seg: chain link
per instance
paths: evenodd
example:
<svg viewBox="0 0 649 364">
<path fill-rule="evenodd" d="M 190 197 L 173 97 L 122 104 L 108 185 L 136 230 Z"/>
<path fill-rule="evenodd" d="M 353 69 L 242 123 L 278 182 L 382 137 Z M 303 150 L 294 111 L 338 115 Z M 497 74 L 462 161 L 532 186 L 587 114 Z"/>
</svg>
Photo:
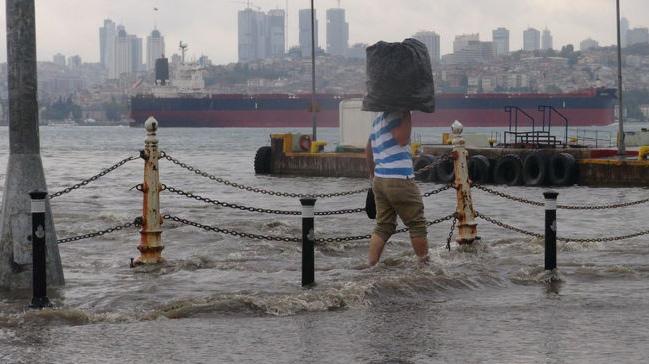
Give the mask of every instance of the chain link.
<svg viewBox="0 0 649 364">
<path fill-rule="evenodd" d="M 217 177 L 180 161 L 177 159 L 170 156 L 163 152 L 161 152 L 161 157 L 191 172 L 219 183 L 224 184 L 239 189 L 251 192 L 264 194 L 283 197 L 302 198 L 327 198 L 345 196 L 367 192 L 368 188 L 342 192 L 318 194 L 307 194 L 283 192 L 273 191 L 260 188 L 243 185 Z"/>
<path fill-rule="evenodd" d="M 170 186 L 163 185 L 163 189 L 176 194 L 192 199 L 204 202 L 210 204 L 230 208 L 262 213 L 282 215 L 301 215 L 301 211 L 268 209 L 264 208 L 250 207 L 233 203 L 224 202 L 201 196 Z M 332 215 L 337 215 L 364 212 L 366 208 L 362 208 L 315 212 L 315 215 L 321 216 Z"/>
<path fill-rule="evenodd" d="M 434 195 L 452 188 L 454 188 L 455 187 L 451 184 L 448 184 L 444 186 L 435 190 L 428 192 L 422 195 L 422 197 L 428 197 Z"/>
<path fill-rule="evenodd" d="M 131 222 L 116 226 L 103 230 L 72 237 L 57 240 L 57 244 L 61 244 L 76 241 L 95 237 L 100 236 L 132 227 L 138 227 L 142 226 L 142 217 L 137 217 Z"/>
<path fill-rule="evenodd" d="M 561 237 L 557 237 L 557 241 L 572 242 L 609 242 L 623 240 L 641 236 L 645 235 L 649 235 L 649 230 L 648 230 L 638 232 L 619 236 L 606 237 L 598 238 L 579 238 Z M 526 235 L 533 236 L 539 238 L 543 238 L 545 234 L 541 234 L 529 231 L 524 230 L 502 222 L 476 212 L 476 216 L 481 218 L 493 224 L 512 231 L 518 232 Z"/>
<path fill-rule="evenodd" d="M 452 224 L 447 240 L 447 244 L 446 246 L 449 251 L 451 250 L 451 242 L 456 225 L 457 219 L 457 213 L 454 213 L 453 216 L 453 220 Z"/>
<path fill-rule="evenodd" d="M 281 237 L 275 236 L 254 234 L 248 233 L 239 232 L 227 229 L 202 224 L 172 215 L 167 214 L 163 215 L 163 219 L 167 220 L 171 220 L 177 222 L 187 225 L 192 226 L 208 231 L 242 237 L 259 240 L 277 241 L 292 242 L 299 242 L 302 240 L 298 238 L 286 237 Z"/>
<path fill-rule="evenodd" d="M 120 161 L 110 167 L 104 169 L 96 175 L 91 177 L 71 186 L 50 195 L 50 199 L 52 199 L 80 188 L 102 177 L 120 167 L 126 163 L 140 158 L 139 156 L 131 156 Z"/>
<path fill-rule="evenodd" d="M 596 210 L 620 208 L 643 204 L 649 202 L 649 198 L 630 202 L 614 204 L 600 205 L 587 205 L 583 206 L 571 205 L 557 205 L 557 208 L 561 209 L 576 210 Z M 510 195 L 503 192 L 497 191 L 475 183 L 471 186 L 478 189 L 504 198 L 526 204 L 537 206 L 544 206 L 543 202 L 536 201 Z"/>
</svg>

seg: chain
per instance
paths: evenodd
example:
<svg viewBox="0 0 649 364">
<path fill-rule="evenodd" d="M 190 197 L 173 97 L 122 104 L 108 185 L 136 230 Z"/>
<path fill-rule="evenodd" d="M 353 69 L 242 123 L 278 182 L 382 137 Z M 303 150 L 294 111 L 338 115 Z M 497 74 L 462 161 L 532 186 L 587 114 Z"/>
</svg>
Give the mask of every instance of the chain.
<svg viewBox="0 0 649 364">
<path fill-rule="evenodd" d="M 447 161 L 450 158 L 451 152 L 448 152 L 442 155 L 433 162 L 425 166 L 414 173 L 416 178 L 417 178 L 421 177 L 424 173 L 429 171 L 435 168 L 443 162 Z"/>
<path fill-rule="evenodd" d="M 128 162 L 134 160 L 139 159 L 139 156 L 131 156 L 120 161 L 110 167 L 104 169 L 96 175 L 84 180 L 80 182 L 55 193 L 50 195 L 50 199 L 52 199 L 82 187 L 113 171 Z"/>
<path fill-rule="evenodd" d="M 207 178 L 216 182 L 220 183 L 239 189 L 251 192 L 283 197 L 302 198 L 327 198 L 343 196 L 347 196 L 360 193 L 367 192 L 368 188 L 342 192 L 319 194 L 305 194 L 273 191 L 255 187 L 248 186 L 229 181 L 215 176 L 180 161 L 170 156 L 163 152 L 161 152 L 161 157 L 168 160 L 177 165 L 200 176 Z"/>
<path fill-rule="evenodd" d="M 117 231 L 132 227 L 138 227 L 142 226 L 142 217 L 137 217 L 131 222 L 120 225 L 115 226 L 101 231 L 94 232 L 81 235 L 57 240 L 57 244 L 61 244 L 81 240 L 101 236 Z"/>
<path fill-rule="evenodd" d="M 447 248 L 450 252 L 451 248 L 451 242 L 454 230 L 456 225 L 457 219 L 457 213 L 455 213 L 451 216 L 453 216 L 453 220 L 452 224 L 447 240 Z"/>
<path fill-rule="evenodd" d="M 449 189 L 453 188 L 453 184 L 449 184 L 442 187 L 432 191 L 426 193 L 421 196 L 426 197 L 428 197 L 439 193 Z"/>
<path fill-rule="evenodd" d="M 623 240 L 641 236 L 645 235 L 649 235 L 649 230 L 618 236 L 597 238 L 579 238 L 561 237 L 557 237 L 557 241 L 572 242 L 607 242 Z M 542 238 L 545 236 L 542 234 L 536 233 L 524 230 L 507 224 L 481 214 L 476 211 L 476 216 L 481 218 L 493 224 L 504 228 L 527 235 L 533 236 L 538 238 Z"/>
<path fill-rule="evenodd" d="M 524 230 L 494 219 L 490 217 L 483 215 L 476 211 L 476 216 L 493 224 L 501 227 L 506 229 L 521 233 L 522 234 L 540 238 L 544 237 L 544 235 L 542 234 Z"/>
<path fill-rule="evenodd" d="M 182 196 L 214 205 L 230 208 L 262 213 L 282 215 L 301 215 L 301 211 L 296 211 L 278 210 L 245 206 L 233 203 L 224 202 L 201 196 L 170 186 L 163 185 L 162 189 Z M 328 215 L 335 215 L 357 213 L 365 211 L 365 208 L 357 208 L 355 209 L 346 209 L 330 211 L 315 212 L 315 215 L 323 216 Z"/>
<path fill-rule="evenodd" d="M 587 205 L 583 206 L 567 205 L 557 205 L 557 208 L 561 209 L 576 210 L 593 210 L 610 209 L 627 207 L 642 204 L 649 202 L 649 198 L 635 201 L 616 204 L 600 205 Z M 538 206 L 544 206 L 544 203 L 542 202 L 531 200 L 520 197 L 514 196 L 498 191 L 497 191 L 475 183 L 471 186 L 480 190 L 511 200 L 531 205 Z"/>
<path fill-rule="evenodd" d="M 162 218 L 166 220 L 171 220 L 177 222 L 187 225 L 192 226 L 208 231 L 242 237 L 259 240 L 279 241 L 290 242 L 299 242 L 302 240 L 298 238 L 272 236 L 247 233 L 239 232 L 214 226 L 205 225 L 199 223 L 175 216 L 166 214 Z"/>
</svg>

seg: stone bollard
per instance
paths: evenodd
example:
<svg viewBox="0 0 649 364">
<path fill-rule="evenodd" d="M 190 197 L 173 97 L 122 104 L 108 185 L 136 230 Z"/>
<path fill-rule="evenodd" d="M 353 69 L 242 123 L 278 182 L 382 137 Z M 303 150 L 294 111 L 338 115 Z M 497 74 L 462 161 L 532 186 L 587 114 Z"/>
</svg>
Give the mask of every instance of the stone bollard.
<svg viewBox="0 0 649 364">
<path fill-rule="evenodd" d="M 46 210 L 45 201 L 48 192 L 36 191 L 30 192 L 31 202 L 32 224 L 32 254 L 33 276 L 32 280 L 33 296 L 31 303 L 28 307 L 39 309 L 52 306 L 47 296 L 46 251 L 46 235 L 45 214 Z"/>
<path fill-rule="evenodd" d="M 315 268 L 314 247 L 315 243 L 314 230 L 314 206 L 317 200 L 313 198 L 304 198 L 300 200 L 302 207 L 302 276 L 302 287 L 314 285 L 314 274 Z"/>
<path fill-rule="evenodd" d="M 456 240 L 458 244 L 471 244 L 476 239 L 477 231 L 477 224 L 475 221 L 475 211 L 472 202 L 470 186 L 468 175 L 467 152 L 465 146 L 465 142 L 461 135 L 463 128 L 462 124 L 456 120 L 451 126 L 453 134 L 453 144 L 452 157 L 454 161 L 454 169 L 455 177 L 454 186 L 456 190 L 457 202 L 456 212 L 458 221 L 458 226 L 459 238 Z"/>
<path fill-rule="evenodd" d="M 557 266 L 557 256 L 556 239 L 557 233 L 556 214 L 558 193 L 554 191 L 548 191 L 543 193 L 545 200 L 545 270 L 554 270 Z"/>
<path fill-rule="evenodd" d="M 145 160 L 144 171 L 144 182 L 142 186 L 143 197 L 142 228 L 140 232 L 140 243 L 137 248 L 140 252 L 140 256 L 135 259 L 134 265 L 145 264 L 154 264 L 162 262 L 161 252 L 165 248 L 162 244 L 161 231 L 162 218 L 160 211 L 159 194 L 162 186 L 159 181 L 159 174 L 158 161 L 160 157 L 160 152 L 158 149 L 158 141 L 156 134 L 158 123 L 153 117 L 149 117 L 144 124 L 147 131 L 147 136 L 145 140 L 145 147 L 140 156 Z"/>
</svg>

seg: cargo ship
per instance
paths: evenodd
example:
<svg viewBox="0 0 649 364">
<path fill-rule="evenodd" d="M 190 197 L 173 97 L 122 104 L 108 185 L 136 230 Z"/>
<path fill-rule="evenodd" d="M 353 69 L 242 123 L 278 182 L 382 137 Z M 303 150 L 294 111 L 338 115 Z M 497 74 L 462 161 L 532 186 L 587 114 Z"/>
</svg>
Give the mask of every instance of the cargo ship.
<svg viewBox="0 0 649 364">
<path fill-rule="evenodd" d="M 152 95 L 139 95 L 131 98 L 131 110 L 132 126 L 141 126 L 149 116 L 155 117 L 163 127 L 311 127 L 311 95 L 273 94 L 215 94 L 200 97 L 191 96 L 160 97 Z M 614 123 L 615 90 L 607 89 L 592 89 L 579 92 L 558 94 L 436 94 L 436 111 L 432 113 L 413 112 L 413 125 L 417 127 L 433 127 L 448 126 L 455 120 L 460 120 L 465 126 L 484 127 L 502 127 L 510 125 L 510 116 L 505 110 L 512 107 L 521 109 L 530 117 L 518 116 L 518 126 L 531 126 L 533 118 L 539 126 L 543 121 L 543 111 L 539 111 L 539 106 L 552 107 L 566 118 L 570 126 L 600 126 Z M 339 127 L 339 101 L 350 98 L 361 97 L 361 95 L 341 95 L 317 94 L 315 100 L 317 125 L 321 127 Z M 556 117 L 554 125 L 564 126 L 565 121 Z"/>
<path fill-rule="evenodd" d="M 155 117 L 161 127 L 254 127 L 273 128 L 310 127 L 312 123 L 311 109 L 315 108 L 318 127 L 339 127 L 339 105 L 342 100 L 363 97 L 359 95 L 316 94 L 313 108 L 310 94 L 206 94 L 200 68 L 184 65 L 175 75 L 175 80 L 169 85 L 163 84 L 153 87 L 150 94 L 143 94 L 132 97 L 130 101 L 132 126 L 141 126 L 149 116 Z M 458 94 L 444 93 L 436 95 L 436 111 L 432 113 L 413 112 L 413 125 L 417 127 L 447 127 L 456 119 L 470 127 L 501 127 L 516 123 L 521 126 L 541 125 L 546 117 L 549 123 L 554 110 L 553 125 L 563 126 L 567 123 L 571 126 L 599 126 L 615 123 L 614 110 L 617 95 L 615 89 L 593 88 L 577 92 L 558 94 L 508 94 L 504 93 L 482 94 Z"/>
</svg>

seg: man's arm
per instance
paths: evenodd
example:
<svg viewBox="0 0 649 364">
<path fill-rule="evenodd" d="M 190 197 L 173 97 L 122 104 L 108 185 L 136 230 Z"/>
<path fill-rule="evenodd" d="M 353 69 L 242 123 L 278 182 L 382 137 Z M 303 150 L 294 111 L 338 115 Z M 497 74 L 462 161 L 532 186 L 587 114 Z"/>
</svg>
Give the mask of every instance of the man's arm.
<svg viewBox="0 0 649 364">
<path fill-rule="evenodd" d="M 367 164 L 369 172 L 369 177 L 372 178 L 374 177 L 374 173 L 375 165 L 373 157 L 373 153 L 372 148 L 371 141 L 369 138 L 365 149 Z"/>
<path fill-rule="evenodd" d="M 400 146 L 407 146 L 410 142 L 411 133 L 412 125 L 411 120 L 411 116 L 410 112 L 404 112 L 404 114 L 399 125 L 391 130 L 392 135 Z"/>
</svg>

